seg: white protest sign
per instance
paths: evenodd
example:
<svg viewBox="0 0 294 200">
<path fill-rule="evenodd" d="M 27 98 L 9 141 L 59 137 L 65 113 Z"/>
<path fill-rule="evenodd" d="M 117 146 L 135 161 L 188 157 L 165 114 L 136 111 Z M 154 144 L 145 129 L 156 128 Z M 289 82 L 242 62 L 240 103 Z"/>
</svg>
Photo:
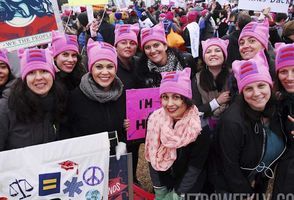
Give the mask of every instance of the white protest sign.
<svg viewBox="0 0 294 200">
<path fill-rule="evenodd" d="M 164 5 L 169 5 L 170 1 L 171 0 L 161 0 L 161 4 Z"/>
<path fill-rule="evenodd" d="M 107 132 L 87 136 L 38 145 L 12 150 L 0 152 L 0 181 L 1 185 L 0 190 L 0 197 L 10 199 L 8 200 L 31 199 L 45 200 L 56 199 L 69 199 L 73 200 L 90 199 L 108 199 L 109 152 L 110 146 Z"/>
<path fill-rule="evenodd" d="M 271 8 L 271 12 L 286 13 L 288 12 L 288 7 L 290 3 L 291 0 L 265 0 L 261 1 L 257 0 L 240 0 L 238 4 L 238 8 L 241 9 L 249 10 L 260 11 L 263 9 L 270 7 Z"/>
</svg>

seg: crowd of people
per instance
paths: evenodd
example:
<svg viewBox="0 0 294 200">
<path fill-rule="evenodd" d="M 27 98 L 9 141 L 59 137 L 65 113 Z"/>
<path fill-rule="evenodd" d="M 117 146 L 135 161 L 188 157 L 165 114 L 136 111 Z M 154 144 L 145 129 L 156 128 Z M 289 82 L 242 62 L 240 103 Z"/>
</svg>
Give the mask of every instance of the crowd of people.
<svg viewBox="0 0 294 200">
<path fill-rule="evenodd" d="M 8 150 L 107 131 L 117 131 L 119 142 L 112 143 L 110 153 L 118 158 L 127 151 L 132 153 L 134 182 L 139 184 L 136 174 L 140 144 L 145 142 L 145 158 L 148 162 L 156 200 L 169 200 L 184 199 L 191 194 L 221 194 L 224 198 L 231 194 L 244 194 L 247 199 L 256 199 L 266 193 L 270 179 L 274 180 L 272 194 L 272 199 L 279 199 L 277 194 L 293 194 L 294 188 L 294 110 L 294 35 L 293 4 L 289 5 L 288 14 L 270 12 L 269 8 L 259 12 L 239 10 L 236 4 L 227 3 L 221 6 L 217 1 L 213 0 L 208 4 L 202 3 L 187 4 L 186 8 L 157 4 L 147 8 L 143 1 L 134 3 L 128 10 L 120 11 L 114 8 L 94 12 L 94 21 L 89 23 L 86 11 L 81 12 L 65 11 L 62 15 L 66 33 L 52 31 L 52 43 L 46 48 L 35 48 L 19 49 L 18 54 L 20 61 L 20 78 L 13 75 L 5 48 L 0 50 L 0 151 Z M 159 87 L 161 108 L 151 113 L 147 121 L 146 137 L 144 141 L 127 141 L 126 134 L 131 122 L 126 116 L 126 90 Z M 175 34 L 182 39 L 181 43 L 171 45 L 169 34 Z"/>
</svg>

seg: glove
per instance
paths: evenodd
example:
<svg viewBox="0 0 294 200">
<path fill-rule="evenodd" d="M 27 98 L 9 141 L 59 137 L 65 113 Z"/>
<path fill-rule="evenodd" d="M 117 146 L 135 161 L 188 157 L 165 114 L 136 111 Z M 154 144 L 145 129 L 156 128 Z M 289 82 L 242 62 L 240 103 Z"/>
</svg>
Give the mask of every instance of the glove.
<svg viewBox="0 0 294 200">
<path fill-rule="evenodd" d="M 180 200 L 185 199 L 183 198 L 177 194 L 173 189 L 172 191 L 168 192 L 162 200 Z"/>
<path fill-rule="evenodd" d="M 165 196 L 168 192 L 167 187 L 163 186 L 161 187 L 154 187 L 155 196 L 155 200 L 163 200 Z"/>
<path fill-rule="evenodd" d="M 116 155 L 116 159 L 119 160 L 122 154 L 123 155 L 127 153 L 126 145 L 127 144 L 123 142 L 119 142 L 117 146 L 115 147 Z"/>
</svg>

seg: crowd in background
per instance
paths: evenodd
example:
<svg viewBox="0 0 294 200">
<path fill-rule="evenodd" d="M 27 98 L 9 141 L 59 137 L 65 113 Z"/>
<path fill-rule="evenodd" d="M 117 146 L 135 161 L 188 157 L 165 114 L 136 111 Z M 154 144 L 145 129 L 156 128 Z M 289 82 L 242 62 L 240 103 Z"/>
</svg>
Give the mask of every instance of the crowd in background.
<svg viewBox="0 0 294 200">
<path fill-rule="evenodd" d="M 21 72 L 20 78 L 13 76 L 5 48 L 0 50 L 0 151 L 18 148 L 106 131 L 117 131 L 119 142 L 113 141 L 111 153 L 116 155 L 117 159 L 125 152 L 132 152 L 134 182 L 140 184 L 136 176 L 139 147 L 141 143 L 145 142 L 145 157 L 148 162 L 156 199 L 183 199 L 190 193 L 220 194 L 225 196 L 231 194 L 246 194 L 248 198 L 253 199 L 265 193 L 270 179 L 275 179 L 272 194 L 275 200 L 279 193 L 292 194 L 294 190 L 294 142 L 294 20 L 294 4 L 289 5 L 288 13 L 275 13 L 266 8 L 259 12 L 240 10 L 237 4 L 231 3 L 220 4 L 213 0 L 209 3 L 187 3 L 186 8 L 157 4 L 147 8 L 144 1 L 134 1 L 132 6 L 122 11 L 112 7 L 94 12 L 94 21 L 89 23 L 86 10 L 82 6 L 79 11 L 65 10 L 62 15 L 65 33 L 52 31 L 52 41 L 48 48 L 31 48 L 18 50 Z M 160 93 L 161 108 L 150 114 L 147 124 L 146 141 L 127 141 L 126 134 L 131 122 L 126 116 L 126 90 L 159 87 Z"/>
</svg>

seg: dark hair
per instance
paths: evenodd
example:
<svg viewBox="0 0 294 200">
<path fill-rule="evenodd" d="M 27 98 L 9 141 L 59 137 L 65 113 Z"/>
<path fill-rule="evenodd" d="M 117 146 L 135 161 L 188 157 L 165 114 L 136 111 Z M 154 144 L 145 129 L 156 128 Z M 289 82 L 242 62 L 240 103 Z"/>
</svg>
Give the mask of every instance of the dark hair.
<svg viewBox="0 0 294 200">
<path fill-rule="evenodd" d="M 240 31 L 241 30 L 246 26 L 246 25 L 252 21 L 252 18 L 247 13 L 243 12 L 239 12 L 237 16 L 236 23 Z"/>
<path fill-rule="evenodd" d="M 287 15 L 286 13 L 277 13 L 276 18 L 276 22 L 281 22 L 282 20 L 286 20 L 288 16 Z"/>
<path fill-rule="evenodd" d="M 189 98 L 182 95 L 180 95 L 182 100 L 183 100 L 183 102 L 187 105 L 187 109 L 188 109 L 194 105 L 193 101 L 191 101 L 193 100 Z"/>
<path fill-rule="evenodd" d="M 229 76 L 229 72 L 228 68 L 223 66 L 220 73 L 217 76 L 215 80 L 214 79 L 212 74 L 209 70 L 208 67 L 204 67 L 201 71 L 200 74 L 200 85 L 203 90 L 207 92 L 216 90 L 219 92 L 223 89 Z"/>
<path fill-rule="evenodd" d="M 188 109 L 194 105 L 192 99 L 190 99 L 186 97 L 181 95 L 183 102 L 187 105 L 187 109 Z"/>
<path fill-rule="evenodd" d="M 82 77 L 86 72 L 85 66 L 83 65 L 82 60 L 82 56 L 79 54 L 77 54 L 77 62 L 72 72 L 71 73 L 67 73 L 71 75 L 73 81 L 77 84 L 79 84 L 80 81 Z M 57 68 L 61 70 L 61 72 L 65 73 L 67 72 L 63 72 L 62 69 L 60 69 L 57 65 L 56 61 L 54 59 L 54 64 L 55 64 Z"/>
<path fill-rule="evenodd" d="M 15 84 L 11 88 L 11 93 L 8 99 L 8 105 L 9 109 L 14 111 L 16 115 L 17 120 L 25 123 L 29 123 L 38 121 L 43 118 L 46 113 L 42 107 L 42 97 L 41 97 L 33 92 L 28 88 L 27 83 L 20 78 L 17 78 Z M 52 87 L 47 95 L 52 95 L 53 99 L 53 107 L 53 112 L 52 116 L 54 116 L 53 121 L 60 121 L 64 119 L 66 106 L 67 96 L 66 90 L 64 88 L 58 81 L 54 81 Z"/>
</svg>

